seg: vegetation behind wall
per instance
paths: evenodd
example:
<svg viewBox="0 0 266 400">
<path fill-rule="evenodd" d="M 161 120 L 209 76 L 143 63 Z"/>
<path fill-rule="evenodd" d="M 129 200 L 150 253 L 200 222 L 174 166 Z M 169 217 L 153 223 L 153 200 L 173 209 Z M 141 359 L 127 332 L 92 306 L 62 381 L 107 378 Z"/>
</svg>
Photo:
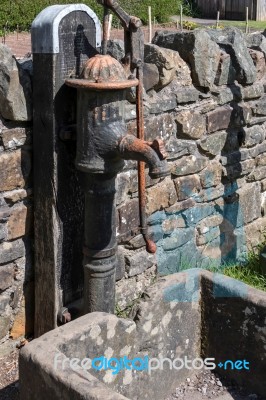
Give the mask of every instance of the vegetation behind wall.
<svg viewBox="0 0 266 400">
<path fill-rule="evenodd" d="M 61 4 L 84 3 L 90 7 L 100 16 L 102 15 L 103 7 L 98 4 L 96 0 L 35 0 L 34 2 L 31 0 L 1 0 L 0 9 L 0 30 L 4 30 L 5 28 L 10 31 L 14 31 L 18 28 L 21 30 L 29 30 L 32 22 L 38 13 L 43 9 L 54 4 Z M 147 10 L 148 6 L 152 6 L 152 13 L 157 22 L 162 23 L 167 21 L 171 15 L 179 14 L 180 6 L 183 2 L 185 14 L 190 12 L 189 2 L 182 0 L 120 0 L 119 2 L 122 7 L 131 14 L 140 17 L 144 23 L 147 22 L 148 14 Z"/>
</svg>

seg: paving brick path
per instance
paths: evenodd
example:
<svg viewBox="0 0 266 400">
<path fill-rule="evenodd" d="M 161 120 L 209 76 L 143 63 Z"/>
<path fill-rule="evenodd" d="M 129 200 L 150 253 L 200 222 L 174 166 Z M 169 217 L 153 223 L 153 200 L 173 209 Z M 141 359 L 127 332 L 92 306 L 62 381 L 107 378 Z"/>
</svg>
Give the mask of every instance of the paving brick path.
<svg viewBox="0 0 266 400">
<path fill-rule="evenodd" d="M 27 53 L 31 53 L 31 38 L 29 33 L 23 32 L 21 33 L 14 33 L 10 34 L 4 39 L 5 38 L 0 38 L 1 42 L 6 44 L 11 50 L 14 55 L 18 58 L 23 58 Z"/>
</svg>

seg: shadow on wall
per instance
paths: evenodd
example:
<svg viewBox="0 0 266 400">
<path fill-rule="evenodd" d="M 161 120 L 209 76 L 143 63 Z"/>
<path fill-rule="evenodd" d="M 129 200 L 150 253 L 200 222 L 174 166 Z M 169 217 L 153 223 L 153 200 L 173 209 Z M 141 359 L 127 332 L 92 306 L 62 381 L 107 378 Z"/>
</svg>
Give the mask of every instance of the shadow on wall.
<svg viewBox="0 0 266 400">
<path fill-rule="evenodd" d="M 241 160 L 243 156 L 240 148 L 244 141 L 244 133 L 241 125 L 246 119 L 243 108 L 234 103 L 223 108 L 220 114 L 215 112 L 208 122 L 210 135 L 207 140 L 219 140 L 218 135 L 222 135 L 224 144 L 221 153 L 220 161 L 223 167 L 223 177 L 220 176 L 215 167 L 205 170 L 203 178 L 205 192 L 195 190 L 195 183 L 191 184 L 191 180 L 179 180 L 182 187 L 182 195 L 185 201 L 181 202 L 178 211 L 175 206 L 163 211 L 158 211 L 149 217 L 150 231 L 157 244 L 157 253 L 158 271 L 160 275 L 167 275 L 188 268 L 198 267 L 203 268 L 216 267 L 244 261 L 247 254 L 245 231 L 245 217 L 243 207 L 244 203 L 240 204 L 239 197 L 239 188 L 238 181 L 243 175 Z M 216 118 L 224 118 L 227 130 L 216 133 Z M 217 163 L 214 155 L 208 154 L 210 161 L 210 165 Z M 231 85 L 230 90 L 235 93 L 237 87 Z M 171 225 L 178 228 L 166 232 Z"/>
<path fill-rule="evenodd" d="M 258 46 L 264 39 L 260 35 L 244 38 L 236 28 L 229 28 L 221 32 L 214 30 L 205 31 L 199 30 L 188 33 L 157 32 L 153 43 L 164 48 L 179 51 L 180 55 L 190 66 L 193 84 L 202 94 L 215 100 L 214 107 L 207 111 L 191 107 L 192 111 L 182 109 L 182 100 L 176 115 L 181 117 L 176 119 L 180 128 L 180 139 L 198 139 L 197 146 L 190 157 L 184 157 L 174 162 L 173 178 L 178 194 L 178 203 L 162 211 L 158 211 L 149 217 L 150 231 L 158 246 L 157 257 L 159 274 L 164 275 L 173 273 L 185 268 L 197 267 L 206 268 L 245 262 L 248 250 L 246 231 L 246 226 L 261 216 L 260 203 L 261 193 L 260 179 L 253 176 L 257 155 L 254 146 L 262 142 L 265 136 L 264 118 L 256 118 L 249 124 L 250 116 L 258 114 L 254 109 L 254 104 L 244 102 L 256 99 L 264 95 L 262 70 L 265 66 L 265 54 Z M 192 130 L 194 124 L 201 123 L 202 113 L 206 122 L 205 136 L 194 136 L 183 129 L 184 124 Z M 194 118 L 185 115 L 193 112 L 198 116 Z M 195 164 L 195 168 L 187 168 L 188 163 Z M 259 65 L 259 57 L 263 57 L 263 64 Z"/>
<path fill-rule="evenodd" d="M 82 262 L 83 254 L 82 250 L 83 244 L 84 216 L 84 196 L 80 186 L 80 182 L 77 170 L 75 166 L 76 148 L 75 134 L 76 116 L 76 90 L 65 85 L 62 85 L 56 94 L 54 102 L 55 106 L 56 126 L 56 132 L 67 131 L 70 135 L 70 140 L 62 140 L 62 137 L 57 137 L 57 152 L 58 156 L 57 171 L 58 176 L 57 199 L 57 215 L 60 226 L 60 239 L 62 250 L 62 260 L 63 272 L 60 277 L 60 287 L 64 288 L 63 293 L 63 305 L 82 297 L 83 287 L 83 271 Z M 70 36 L 72 52 L 69 52 L 67 41 L 61 41 L 60 44 L 62 79 L 69 78 L 68 73 L 68 66 L 75 65 L 75 69 L 70 73 L 75 77 L 79 77 L 84 62 L 99 52 L 89 43 L 90 32 L 84 30 L 84 25 L 78 24 L 76 31 L 70 32 Z M 63 20 L 61 30 L 68 29 Z"/>
</svg>

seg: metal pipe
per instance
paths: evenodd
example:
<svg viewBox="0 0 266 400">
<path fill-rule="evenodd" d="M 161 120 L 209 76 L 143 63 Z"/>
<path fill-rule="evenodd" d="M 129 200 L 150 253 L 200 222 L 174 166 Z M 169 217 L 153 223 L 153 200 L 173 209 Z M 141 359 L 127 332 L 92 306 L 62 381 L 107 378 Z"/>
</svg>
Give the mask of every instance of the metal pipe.
<svg viewBox="0 0 266 400">
<path fill-rule="evenodd" d="M 103 27 L 103 37 L 102 50 L 102 54 L 105 55 L 107 54 L 107 50 L 108 36 L 108 27 L 110 14 L 110 10 L 106 7 L 104 7 Z"/>
<path fill-rule="evenodd" d="M 139 206 L 140 228 L 141 232 L 146 243 L 146 250 L 150 253 L 156 253 L 156 244 L 148 237 L 147 228 L 146 205 L 146 190 L 145 167 L 145 163 L 142 161 L 138 161 L 138 180 L 139 202 Z M 143 66 L 141 65 L 137 67 L 137 78 L 139 81 L 137 88 L 137 102 L 136 106 L 137 110 L 137 136 L 139 140 L 144 140 L 144 122 L 143 99 Z"/>
<path fill-rule="evenodd" d="M 145 166 L 145 162 L 149 167 L 149 174 L 152 179 L 157 179 L 169 175 L 169 167 L 164 155 L 161 151 L 158 144 L 158 139 L 153 142 L 147 142 L 143 140 L 136 138 L 133 134 L 128 134 L 123 137 L 119 143 L 119 154 L 122 159 L 127 160 L 135 160 L 141 163 Z M 144 172 L 144 180 L 141 174 L 141 182 L 144 182 L 144 190 L 145 188 L 145 169 Z"/>
</svg>

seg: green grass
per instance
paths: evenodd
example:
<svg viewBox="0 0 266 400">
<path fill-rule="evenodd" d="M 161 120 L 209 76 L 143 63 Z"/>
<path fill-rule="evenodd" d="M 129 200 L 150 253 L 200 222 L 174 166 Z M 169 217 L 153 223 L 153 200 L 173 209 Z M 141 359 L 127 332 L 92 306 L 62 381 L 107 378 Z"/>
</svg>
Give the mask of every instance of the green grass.
<svg viewBox="0 0 266 400">
<path fill-rule="evenodd" d="M 259 257 L 260 251 L 265 245 L 259 245 L 256 251 L 252 251 L 248 253 L 246 262 L 242 265 L 224 265 L 217 267 L 210 268 L 211 271 L 221 273 L 232 278 L 239 280 L 257 289 L 261 290 L 266 291 L 266 276 L 260 273 L 260 266 Z"/>
<path fill-rule="evenodd" d="M 225 275 L 230 277 L 241 281 L 257 289 L 258 289 L 266 291 L 266 277 L 258 273 L 247 266 L 234 266 L 232 267 L 228 267 L 226 268 L 222 271 Z"/>
<path fill-rule="evenodd" d="M 228 26 L 232 26 L 240 28 L 245 28 L 246 26 L 246 22 L 244 21 L 235 21 L 225 20 L 227 21 L 222 20 L 221 22 L 220 20 L 220 25 L 224 26 L 224 27 Z M 253 30 L 258 30 L 262 31 L 262 30 L 266 29 L 266 21 L 249 21 L 249 28 Z"/>
<path fill-rule="evenodd" d="M 245 261 L 241 264 L 223 264 L 219 266 L 211 265 L 207 268 L 211 272 L 223 274 L 227 276 L 238 280 L 243 282 L 248 285 L 260 290 L 266 291 L 266 275 L 263 275 L 260 271 L 260 253 L 265 247 L 266 241 L 255 248 L 254 250 L 249 252 L 246 257 Z M 181 261 L 179 267 L 179 271 L 183 271 L 191 268 L 191 263 L 187 259 Z"/>
</svg>

